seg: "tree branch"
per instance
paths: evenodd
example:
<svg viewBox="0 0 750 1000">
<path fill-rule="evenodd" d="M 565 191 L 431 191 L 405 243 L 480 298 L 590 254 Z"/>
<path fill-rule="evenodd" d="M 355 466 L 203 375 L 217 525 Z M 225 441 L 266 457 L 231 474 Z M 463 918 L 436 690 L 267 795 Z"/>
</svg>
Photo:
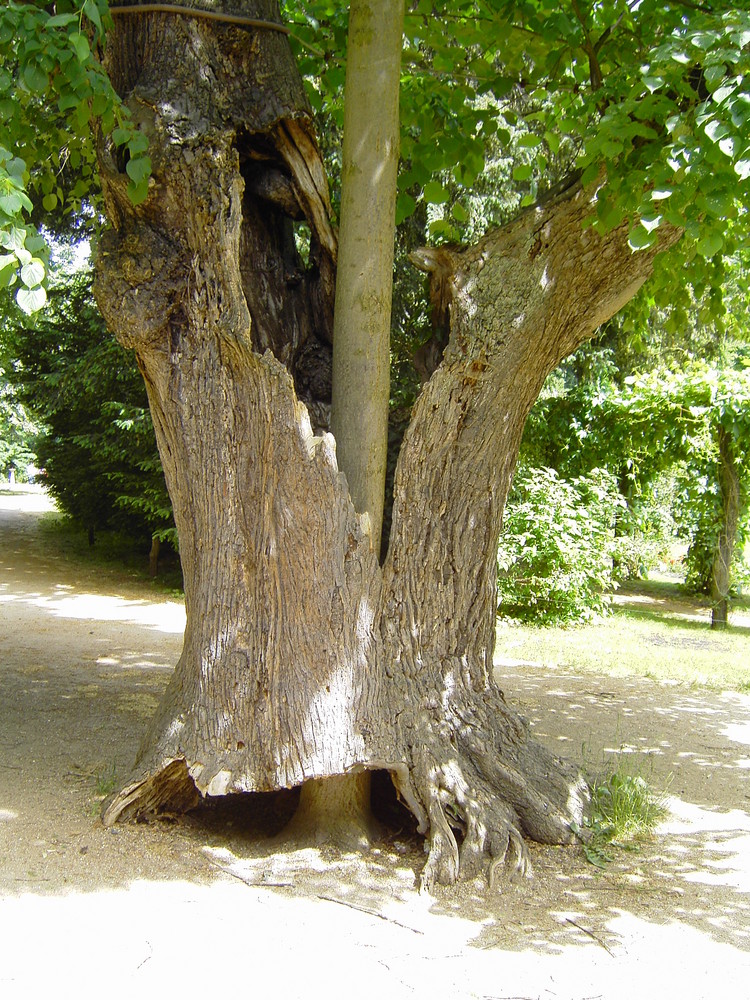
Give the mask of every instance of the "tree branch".
<svg viewBox="0 0 750 1000">
<path fill-rule="evenodd" d="M 589 59 L 591 84 L 593 90 L 599 89 L 603 83 L 603 75 L 598 61 L 596 48 L 593 43 L 580 7 L 577 0 L 572 0 L 572 8 L 582 28 L 584 37 L 584 47 Z"/>
</svg>

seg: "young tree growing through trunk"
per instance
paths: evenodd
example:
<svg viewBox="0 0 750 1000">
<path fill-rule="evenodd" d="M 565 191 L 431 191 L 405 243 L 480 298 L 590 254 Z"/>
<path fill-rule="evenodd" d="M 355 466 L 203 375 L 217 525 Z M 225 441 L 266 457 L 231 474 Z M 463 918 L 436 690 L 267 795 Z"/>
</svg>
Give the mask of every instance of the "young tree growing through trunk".
<svg viewBox="0 0 750 1000">
<path fill-rule="evenodd" d="M 107 806 L 105 823 L 190 808 L 204 795 L 273 790 L 385 768 L 428 841 L 424 884 L 498 870 L 506 860 L 525 868 L 524 836 L 557 844 L 574 840 L 587 793 L 578 771 L 538 745 L 492 681 L 497 537 L 526 415 L 549 371 L 637 292 L 652 272 L 655 257 L 693 223 L 690 184 L 666 190 L 667 155 L 689 159 L 693 139 L 666 122 L 672 112 L 689 122 L 710 101 L 674 54 L 688 47 L 700 67 L 699 33 L 744 30 L 707 14 L 673 14 L 658 21 L 657 84 L 631 52 L 633 11 L 605 24 L 579 14 L 556 58 L 538 58 L 559 36 L 556 4 L 482 3 L 455 16 L 479 47 L 488 21 L 511 76 L 532 84 L 549 64 L 571 68 L 561 85 L 570 109 L 585 91 L 593 137 L 582 153 L 583 174 L 468 248 L 432 247 L 413 258 L 431 280 L 434 302 L 448 322 L 447 345 L 415 405 L 396 468 L 392 526 L 384 559 L 380 562 L 367 503 L 350 493 L 327 422 L 331 378 L 337 240 L 309 105 L 274 0 L 229 0 L 218 9 L 189 0 L 177 11 L 136 4 L 116 8 L 103 63 L 131 118 L 100 130 L 98 167 L 110 229 L 101 240 L 97 263 L 98 304 L 119 340 L 133 349 L 143 372 L 180 538 L 187 616 L 183 653 L 141 747 L 132 778 Z M 696 221 L 704 255 L 720 250 L 714 226 Z M 62 25 L 82 67 L 92 58 L 79 32 Z M 294 228 L 304 220 L 311 234 L 308 260 L 298 254 Z M 711 110 L 726 129 L 737 84 Z M 736 63 L 711 77 L 714 90 L 744 59 L 742 37 L 732 49 Z M 29 252 L 25 234 L 5 241 L 19 263 Z M 644 212 L 657 195 L 674 206 L 657 218 Z M 720 176 L 744 170 L 739 144 Z M 27 268 L 26 306 L 42 281 Z M 419 32 L 437 30 L 418 4 Z M 670 94 L 661 105 L 647 98 L 663 86 Z M 530 33 L 531 53 L 516 44 Z M 356 387 L 368 399 L 370 383 Z"/>
<path fill-rule="evenodd" d="M 398 108 L 404 0 L 353 0 L 350 6 L 342 165 L 342 198 L 333 336 L 331 431 L 335 437 L 338 468 L 346 475 L 351 500 L 358 513 L 366 514 L 372 551 L 380 553 L 387 458 L 391 312 L 399 138 Z M 308 781 L 303 785 L 295 825 L 343 845 L 367 841 L 373 828 L 370 813 L 370 771 L 364 770 L 351 775 Z"/>
</svg>

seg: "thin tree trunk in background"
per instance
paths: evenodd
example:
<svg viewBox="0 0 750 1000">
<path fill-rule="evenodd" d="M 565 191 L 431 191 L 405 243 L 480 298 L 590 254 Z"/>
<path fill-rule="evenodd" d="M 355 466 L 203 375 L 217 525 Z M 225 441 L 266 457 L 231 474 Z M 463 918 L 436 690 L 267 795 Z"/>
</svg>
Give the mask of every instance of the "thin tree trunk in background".
<svg viewBox="0 0 750 1000">
<path fill-rule="evenodd" d="M 712 629 L 727 628 L 728 618 L 729 593 L 731 582 L 731 569 L 736 547 L 741 505 L 740 488 L 740 477 L 731 436 L 723 427 L 719 427 L 718 435 L 719 453 L 719 480 L 722 502 L 722 520 L 711 573 Z"/>
<path fill-rule="evenodd" d="M 156 535 L 152 536 L 152 541 L 149 556 L 149 574 L 152 579 L 156 578 L 158 574 L 158 564 L 161 545 L 160 539 Z"/>
</svg>

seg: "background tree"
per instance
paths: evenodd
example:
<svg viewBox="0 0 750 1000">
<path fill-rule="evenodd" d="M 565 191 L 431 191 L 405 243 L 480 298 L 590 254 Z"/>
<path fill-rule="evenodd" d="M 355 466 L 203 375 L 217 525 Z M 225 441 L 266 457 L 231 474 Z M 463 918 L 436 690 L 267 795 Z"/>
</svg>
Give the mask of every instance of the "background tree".
<svg viewBox="0 0 750 1000">
<path fill-rule="evenodd" d="M 749 386 L 745 347 L 729 347 L 718 334 L 712 337 L 713 349 L 724 354 L 711 365 L 691 359 L 676 371 L 661 366 L 645 375 L 625 374 L 612 366 L 609 347 L 600 356 L 586 350 L 577 364 L 577 382 L 566 392 L 561 381 L 537 403 L 526 429 L 526 450 L 533 461 L 547 463 L 569 476 L 580 476 L 602 465 L 618 477 L 622 499 L 628 503 L 621 533 L 626 537 L 638 528 L 643 499 L 665 471 L 679 479 L 670 503 L 674 531 L 689 540 L 686 582 L 691 589 L 713 594 L 713 625 L 726 624 L 727 602 L 733 576 L 738 577 L 745 536 L 749 474 L 744 458 L 748 443 L 747 407 Z M 621 546 L 620 555 L 626 562 L 618 571 L 622 577 L 636 570 L 641 555 L 637 548 L 630 556 Z M 635 555 L 635 567 L 628 565 Z"/>
<path fill-rule="evenodd" d="M 6 379 L 5 371 L 0 364 L 0 475 L 7 480 L 12 470 L 13 475 L 25 479 L 27 467 L 38 460 L 34 448 L 34 440 L 38 429 L 18 399 L 13 387 Z"/>
<path fill-rule="evenodd" d="M 332 69 L 319 68 L 329 52 L 345 57 L 338 15 L 314 3 L 294 18 L 317 31 L 316 53 L 301 67 L 312 83 L 305 92 L 277 9 L 269 0 L 251 0 L 210 14 L 118 9 L 102 63 L 122 105 L 106 96 L 98 145 L 98 167 L 110 229 L 100 242 L 96 294 L 107 321 L 123 344 L 134 349 L 145 381 L 180 538 L 186 589 L 187 628 L 182 656 L 144 742 L 132 779 L 108 808 L 104 820 L 188 807 L 202 794 L 271 789 L 377 768 L 386 769 L 429 843 L 424 882 L 497 869 L 508 853 L 524 866 L 523 834 L 553 843 L 572 841 L 586 794 L 576 771 L 541 748 L 505 702 L 491 678 L 496 602 L 496 541 L 526 416 L 550 371 L 634 295 L 656 268 L 663 288 L 707 276 L 709 259 L 732 246 L 723 221 L 747 195 L 745 80 L 750 36 L 747 13 L 651 3 L 564 9 L 545 1 L 449 3 L 438 20 L 429 4 L 416 3 L 406 19 L 406 109 L 422 103 L 432 117 L 404 129 L 401 217 L 423 202 L 447 204 L 439 172 L 451 167 L 468 187 L 482 169 L 485 138 L 520 120 L 512 94 L 522 90 L 538 102 L 525 129 L 539 183 L 521 198 L 528 210 L 467 248 L 433 246 L 411 257 L 429 276 L 437 341 L 397 459 L 388 552 L 379 564 L 369 523 L 353 506 L 330 433 L 314 433 L 309 416 L 326 416 L 337 242 L 307 94 L 315 90 L 321 111 L 340 100 Z M 10 72 L 30 89 L 12 104 L 13 132 L 24 139 L 35 97 L 50 85 L 92 104 L 101 76 L 82 24 L 101 42 L 101 12 L 86 8 L 75 25 L 12 5 L 2 22 L 12 26 Z M 43 285 L 16 197 L 9 200 L 6 275 L 18 275 L 27 307 Z M 579 171 L 536 203 L 551 153 L 566 137 Z M 293 235 L 305 223 L 310 250 L 303 258 Z M 24 185 L 26 156 L 5 173 Z M 680 243 L 668 267 L 656 255 Z"/>
<path fill-rule="evenodd" d="M 146 541 L 156 537 L 176 542 L 169 500 L 158 457 L 143 381 L 132 356 L 113 340 L 103 321 L 91 293 L 92 273 L 83 270 L 63 278 L 51 289 L 48 309 L 30 320 L 17 312 L 5 315 L 0 340 L 0 350 L 5 357 L 9 380 L 17 397 L 37 422 L 38 430 L 34 443 L 35 458 L 46 470 L 46 484 L 62 510 L 87 531 L 92 545 L 97 531 L 110 527 Z"/>
</svg>

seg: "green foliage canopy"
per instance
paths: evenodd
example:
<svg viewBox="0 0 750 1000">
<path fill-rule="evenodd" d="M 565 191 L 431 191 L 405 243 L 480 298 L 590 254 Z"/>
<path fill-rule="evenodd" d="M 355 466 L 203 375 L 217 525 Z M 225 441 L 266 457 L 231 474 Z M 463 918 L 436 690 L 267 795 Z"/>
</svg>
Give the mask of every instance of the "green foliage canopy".
<svg viewBox="0 0 750 1000">
<path fill-rule="evenodd" d="M 36 462 L 36 454 L 34 450 L 34 439 L 38 429 L 19 401 L 13 387 L 6 379 L 4 370 L 0 364 L 0 474 L 5 478 L 11 469 L 19 471 Z"/>
<path fill-rule="evenodd" d="M 606 364 L 599 377 L 582 380 L 571 392 L 553 393 L 538 401 L 527 426 L 527 453 L 532 461 L 547 461 L 565 476 L 579 476 L 594 467 L 604 466 L 617 476 L 622 493 L 634 501 L 629 514 L 636 515 L 637 501 L 667 468 L 677 468 L 679 489 L 674 514 L 680 533 L 691 541 L 686 570 L 690 587 L 704 591 L 709 584 L 715 544 L 723 518 L 718 445 L 720 434 L 728 435 L 741 486 L 743 508 L 738 543 L 741 547 L 748 528 L 747 507 L 750 496 L 750 373 L 746 349 L 738 348 L 733 363 L 709 363 L 693 360 L 679 371 L 660 367 L 646 374 L 627 375 L 618 386 Z"/>
<path fill-rule="evenodd" d="M 583 171 L 583 182 L 601 181 L 593 224 L 606 230 L 630 219 L 632 247 L 650 247 L 661 224 L 670 224 L 686 231 L 682 254 L 696 283 L 711 276 L 706 262 L 720 254 L 732 252 L 742 237 L 750 180 L 750 16 L 746 2 L 735 4 L 619 0 L 608 4 L 553 3 L 548 0 L 450 0 L 436 8 L 430 0 L 419 0 L 407 9 L 402 82 L 402 169 L 400 179 L 399 220 L 408 216 L 421 200 L 436 205 L 449 201 L 451 180 L 470 190 L 485 169 L 488 148 L 513 144 L 528 153 L 513 169 L 513 178 L 522 193 L 522 204 L 531 204 L 549 182 L 551 164 L 565 146 L 569 163 Z M 288 0 L 284 11 L 309 46 L 298 51 L 314 107 L 339 115 L 345 55 L 345 10 L 327 0 L 300 6 Z M 460 239 L 468 213 L 460 202 L 433 235 Z M 727 219 L 741 224 L 727 230 Z"/>
<path fill-rule="evenodd" d="M 106 26 L 111 25 L 106 0 L 57 0 L 52 14 L 47 3 L 16 3 L 11 0 L 0 9 L 0 118 L 3 138 L 0 144 L 0 283 L 0 288 L 17 285 L 16 302 L 29 314 L 45 305 L 48 247 L 31 218 L 43 213 L 80 212 L 83 201 L 97 194 L 96 154 L 93 139 L 96 134 L 112 134 L 115 142 L 127 149 L 131 197 L 135 203 L 146 198 L 151 167 L 147 154 L 147 138 L 133 126 L 128 113 L 116 95 L 100 61 Z"/>
<path fill-rule="evenodd" d="M 404 40 L 402 95 L 402 162 L 398 216 L 404 220 L 422 202 L 438 206 L 451 202 L 450 215 L 433 219 L 434 238 L 461 238 L 470 213 L 449 191 L 456 183 L 468 192 L 484 171 L 488 149 L 512 145 L 526 153 L 512 171 L 524 204 L 530 204 L 549 182 L 552 162 L 565 148 L 566 162 L 582 171 L 584 181 L 600 183 L 592 224 L 607 229 L 629 219 L 633 248 L 650 246 L 660 225 L 678 226 L 687 234 L 680 253 L 689 273 L 674 265 L 661 271 L 662 282 L 674 292 L 689 278 L 695 282 L 712 280 L 708 262 L 742 242 L 750 190 L 750 14 L 747 0 L 734 4 L 623 0 L 587 7 L 575 0 L 562 5 L 543 0 L 448 0 L 437 9 L 430 0 L 408 4 Z M 0 112 L 4 135 L 0 155 L 0 285 L 18 284 L 18 304 L 30 311 L 44 303 L 44 247 L 30 220 L 35 208 L 75 210 L 97 187 L 92 135 L 104 132 L 125 148 L 133 201 L 147 197 L 150 168 L 146 136 L 135 128 L 100 66 L 110 20 L 105 0 L 59 0 L 52 14 L 44 2 L 20 3 L 10 0 L 0 12 Z M 346 50 L 346 8 L 330 0 L 284 1 L 283 16 L 291 26 L 312 104 L 317 111 L 340 122 Z"/>
</svg>

